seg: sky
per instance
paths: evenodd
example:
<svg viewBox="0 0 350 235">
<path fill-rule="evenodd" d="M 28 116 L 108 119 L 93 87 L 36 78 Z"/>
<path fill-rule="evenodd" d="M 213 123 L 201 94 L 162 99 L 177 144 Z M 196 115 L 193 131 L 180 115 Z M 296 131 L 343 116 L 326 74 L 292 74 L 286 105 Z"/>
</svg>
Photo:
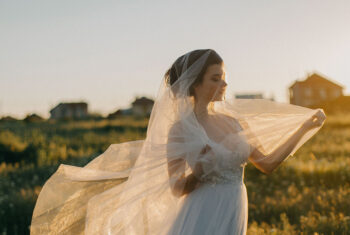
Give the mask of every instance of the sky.
<svg viewBox="0 0 350 235">
<path fill-rule="evenodd" d="M 266 98 L 273 96 L 277 102 L 288 102 L 288 87 L 296 80 L 303 80 L 311 73 L 316 72 L 343 85 L 345 94 L 350 94 L 350 0 L 298 0 L 288 1 L 284 0 L 196 1 L 187 0 L 171 1 L 101 0 L 97 1 L 83 0 L 30 1 L 26 0 L 0 0 L 0 117 L 10 115 L 17 118 L 24 118 L 27 114 L 36 113 L 46 118 L 49 118 L 49 110 L 61 102 L 88 102 L 90 112 L 97 112 L 106 115 L 120 108 L 128 108 L 136 96 L 146 96 L 155 99 L 164 73 L 178 57 L 192 50 L 212 48 L 224 59 L 228 82 L 227 93 L 228 99 L 236 93 L 251 92 L 262 92 Z"/>
</svg>

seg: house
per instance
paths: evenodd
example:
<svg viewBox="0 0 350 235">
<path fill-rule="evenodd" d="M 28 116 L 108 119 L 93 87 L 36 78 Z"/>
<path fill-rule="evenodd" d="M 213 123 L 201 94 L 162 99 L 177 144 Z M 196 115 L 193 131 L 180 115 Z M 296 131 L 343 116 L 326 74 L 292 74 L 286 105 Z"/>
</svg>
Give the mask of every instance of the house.
<svg viewBox="0 0 350 235">
<path fill-rule="evenodd" d="M 290 103 L 293 104 L 312 108 L 319 107 L 320 104 L 337 98 L 343 96 L 343 91 L 344 87 L 329 79 L 316 73 L 312 73 L 312 74 L 308 76 L 305 80 L 301 81 L 295 81 L 289 88 L 289 93 Z"/>
<path fill-rule="evenodd" d="M 5 116 L 1 118 L 0 121 L 7 122 L 12 122 L 17 121 L 19 120 L 11 116 Z"/>
<path fill-rule="evenodd" d="M 34 113 L 30 114 L 30 115 L 28 114 L 23 120 L 23 121 L 28 122 L 37 122 L 44 121 L 45 119 L 38 115 Z"/>
<path fill-rule="evenodd" d="M 238 99 L 267 99 L 267 98 L 265 98 L 263 94 L 259 92 L 255 93 L 243 93 L 235 94 L 235 98 Z M 270 100 L 274 100 L 273 96 L 270 97 L 272 98 L 268 98 Z"/>
<path fill-rule="evenodd" d="M 127 108 L 129 109 L 118 109 L 118 110 L 114 112 L 109 114 L 107 117 L 109 119 L 114 119 L 119 117 L 124 116 L 132 115 L 132 108 Z"/>
<path fill-rule="evenodd" d="M 114 119 L 123 116 L 131 116 L 129 115 L 140 116 L 144 117 L 150 115 L 153 107 L 154 101 L 151 99 L 144 97 L 138 98 L 140 97 L 136 97 L 134 101 L 132 103 L 130 108 L 124 109 L 119 109 L 116 111 L 112 113 L 108 114 L 107 118 L 110 119 Z"/>
<path fill-rule="evenodd" d="M 142 98 L 136 98 L 134 102 L 132 102 L 132 113 L 137 116 L 149 116 L 152 110 L 154 102 L 153 100 L 145 97 L 140 97 Z"/>
<path fill-rule="evenodd" d="M 57 106 L 50 110 L 50 119 L 83 119 L 88 117 L 88 104 L 84 102 L 78 102 L 76 103 L 59 103 Z"/>
<path fill-rule="evenodd" d="M 320 107 L 321 109 L 322 107 L 326 114 L 335 113 L 350 113 L 350 96 L 347 96 L 343 95 L 345 96 L 340 96 L 335 99 L 323 102 L 318 106 Z"/>
<path fill-rule="evenodd" d="M 241 93 L 239 94 L 235 94 L 235 98 L 238 99 L 263 99 L 263 94 L 261 93 Z"/>
</svg>

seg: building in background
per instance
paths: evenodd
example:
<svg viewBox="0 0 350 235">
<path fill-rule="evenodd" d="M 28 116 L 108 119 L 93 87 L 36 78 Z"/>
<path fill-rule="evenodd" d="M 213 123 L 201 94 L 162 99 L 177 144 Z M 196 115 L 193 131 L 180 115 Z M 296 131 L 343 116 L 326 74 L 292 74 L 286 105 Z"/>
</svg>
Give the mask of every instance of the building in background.
<svg viewBox="0 0 350 235">
<path fill-rule="evenodd" d="M 263 94 L 264 93 L 258 92 L 254 93 L 237 93 L 233 96 L 237 99 L 268 99 L 274 101 L 273 95 L 272 94 L 270 98 L 265 98 Z"/>
<path fill-rule="evenodd" d="M 85 102 L 77 102 L 75 103 L 59 103 L 57 106 L 50 110 L 50 119 L 84 119 L 88 117 L 88 104 Z"/>
<path fill-rule="evenodd" d="M 12 122 L 17 121 L 19 120 L 11 116 L 5 116 L 1 118 L 0 119 L 0 123 L 1 121 L 6 122 Z"/>
<path fill-rule="evenodd" d="M 311 108 L 318 107 L 322 103 L 333 100 L 339 97 L 343 96 L 343 91 L 344 87 L 331 80 L 324 77 L 316 73 L 309 75 L 305 80 L 301 81 L 295 81 L 289 88 L 289 95 L 290 103 L 293 104 Z"/>
<path fill-rule="evenodd" d="M 129 109 L 119 109 L 116 111 L 112 113 L 108 114 L 107 119 L 115 119 L 119 117 L 132 115 L 132 108 L 127 108 Z"/>
<path fill-rule="evenodd" d="M 132 101 L 132 111 L 133 115 L 140 116 L 149 116 L 151 113 L 153 107 L 154 101 L 151 99 L 144 97 L 139 98 L 137 97 L 133 103 Z"/>
<path fill-rule="evenodd" d="M 123 109 L 119 109 L 112 113 L 108 114 L 107 118 L 110 119 L 115 119 L 119 117 L 126 116 L 134 116 L 145 117 L 150 116 L 154 104 L 153 100 L 146 97 L 136 97 L 134 101 L 131 103 L 131 107 L 129 108 Z"/>
<path fill-rule="evenodd" d="M 23 121 L 28 122 L 40 122 L 45 120 L 45 119 L 38 115 L 34 113 L 30 114 L 28 114 L 23 120 Z"/>
</svg>

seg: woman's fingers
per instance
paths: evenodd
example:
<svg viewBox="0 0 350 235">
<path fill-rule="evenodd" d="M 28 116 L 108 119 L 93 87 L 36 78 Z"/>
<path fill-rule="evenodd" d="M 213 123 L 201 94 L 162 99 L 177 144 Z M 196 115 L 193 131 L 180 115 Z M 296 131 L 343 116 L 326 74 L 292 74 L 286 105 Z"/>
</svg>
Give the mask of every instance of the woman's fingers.
<svg viewBox="0 0 350 235">
<path fill-rule="evenodd" d="M 321 125 L 324 121 L 326 119 L 325 112 L 324 114 L 323 110 L 319 110 L 316 114 L 318 123 Z"/>
<path fill-rule="evenodd" d="M 321 126 L 324 121 L 326 118 L 326 117 L 322 109 L 319 109 L 316 114 L 315 113 L 312 117 L 313 123 L 317 126 Z M 316 119 L 315 121 L 313 120 Z"/>
<path fill-rule="evenodd" d="M 319 117 L 319 121 L 320 119 L 322 123 L 326 118 L 326 115 L 325 114 L 321 109 L 318 114 Z"/>
<path fill-rule="evenodd" d="M 312 128 L 321 126 L 326 118 L 324 111 L 322 109 L 318 109 L 318 110 L 310 119 L 305 122 L 305 126 L 312 129 Z"/>
<path fill-rule="evenodd" d="M 200 154 L 205 154 L 211 150 L 211 148 L 207 143 L 206 146 L 201 150 Z"/>
</svg>

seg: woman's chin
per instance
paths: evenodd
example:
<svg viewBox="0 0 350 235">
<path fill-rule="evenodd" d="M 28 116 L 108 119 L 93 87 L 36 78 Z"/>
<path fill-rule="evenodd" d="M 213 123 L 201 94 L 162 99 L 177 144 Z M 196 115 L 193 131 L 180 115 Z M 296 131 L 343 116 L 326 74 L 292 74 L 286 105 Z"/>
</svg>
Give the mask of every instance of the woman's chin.
<svg viewBox="0 0 350 235">
<path fill-rule="evenodd" d="M 216 97 L 211 101 L 215 102 L 218 101 L 224 101 L 224 96 L 218 96 L 220 97 Z"/>
</svg>

